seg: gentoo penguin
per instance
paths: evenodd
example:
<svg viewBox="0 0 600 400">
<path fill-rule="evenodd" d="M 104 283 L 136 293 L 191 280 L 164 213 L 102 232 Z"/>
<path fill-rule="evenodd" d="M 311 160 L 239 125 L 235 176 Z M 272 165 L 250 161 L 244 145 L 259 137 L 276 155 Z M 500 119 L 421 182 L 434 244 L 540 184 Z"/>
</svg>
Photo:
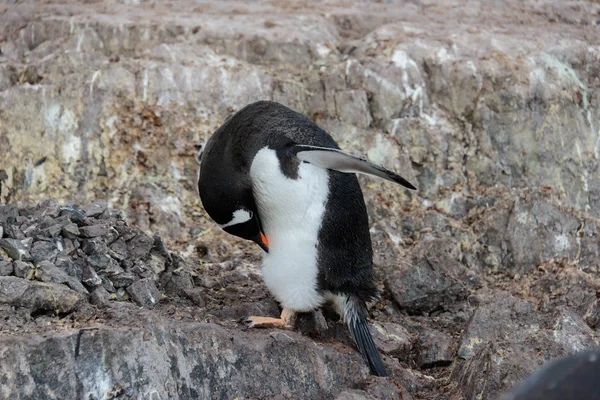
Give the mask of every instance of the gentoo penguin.
<svg viewBox="0 0 600 400">
<path fill-rule="evenodd" d="M 515 387 L 512 391 L 501 396 L 498 400 L 562 400 L 566 399 L 589 400 L 600 400 L 600 348 L 592 348 L 581 352 L 573 354 L 563 358 L 552 361 L 531 375 Z"/>
<path fill-rule="evenodd" d="M 229 117 L 212 135 L 198 154 L 200 165 L 198 188 L 202 203 L 209 216 L 228 233 L 253 241 L 265 251 L 262 273 L 265 284 L 282 307 L 281 318 L 250 316 L 247 321 L 250 327 L 272 327 L 293 328 L 296 313 L 315 310 L 327 301 L 332 301 L 349 328 L 363 358 L 375 375 L 386 376 L 385 370 L 368 328 L 366 303 L 378 296 L 372 269 L 372 250 L 366 206 L 355 172 L 378 176 L 412 189 L 416 188 L 402 177 L 381 167 L 343 152 L 329 134 L 305 116 L 275 102 L 259 101 L 245 107 Z"/>
</svg>

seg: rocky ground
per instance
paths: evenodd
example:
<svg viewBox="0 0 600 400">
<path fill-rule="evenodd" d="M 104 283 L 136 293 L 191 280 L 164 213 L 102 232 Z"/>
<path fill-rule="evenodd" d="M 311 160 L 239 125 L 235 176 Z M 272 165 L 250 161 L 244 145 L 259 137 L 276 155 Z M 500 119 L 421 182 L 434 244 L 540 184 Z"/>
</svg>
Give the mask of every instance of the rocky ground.
<svg viewBox="0 0 600 400">
<path fill-rule="evenodd" d="M 180 398 L 493 399 L 549 360 L 599 344 L 600 310 L 600 97 L 600 3 L 592 1 L 509 1 L 271 2 L 150 2 L 108 1 L 0 2 L 0 204 L 0 257 L 0 393 L 2 398 Z M 379 180 L 360 177 L 370 214 L 381 300 L 370 309 L 374 335 L 393 378 L 370 378 L 345 329 L 330 310 L 301 318 L 295 332 L 272 330 L 246 331 L 241 321 L 249 314 L 278 315 L 279 309 L 260 280 L 260 249 L 221 232 L 204 214 L 195 190 L 196 169 L 194 145 L 209 136 L 230 112 L 256 99 L 273 99 L 301 111 L 327 129 L 345 149 L 400 172 L 420 188 L 413 193 Z"/>
</svg>

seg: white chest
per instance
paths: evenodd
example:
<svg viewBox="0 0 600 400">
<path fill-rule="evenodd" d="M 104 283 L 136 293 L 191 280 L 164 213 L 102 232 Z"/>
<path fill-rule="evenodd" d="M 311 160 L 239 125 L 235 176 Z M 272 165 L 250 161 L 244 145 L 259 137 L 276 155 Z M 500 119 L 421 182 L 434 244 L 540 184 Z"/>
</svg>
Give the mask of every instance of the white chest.
<svg viewBox="0 0 600 400">
<path fill-rule="evenodd" d="M 269 242 L 269 253 L 265 255 L 263 263 L 263 278 L 268 288 L 283 307 L 298 311 L 309 311 L 319 306 L 325 301 L 317 289 L 318 266 L 317 259 L 318 255 L 317 250 L 318 236 L 329 192 L 329 176 L 327 171 L 306 163 L 299 164 L 298 179 L 287 178 L 281 171 L 275 150 L 264 148 L 259 151 L 253 161 L 250 171 L 254 194 L 264 231 Z"/>
</svg>

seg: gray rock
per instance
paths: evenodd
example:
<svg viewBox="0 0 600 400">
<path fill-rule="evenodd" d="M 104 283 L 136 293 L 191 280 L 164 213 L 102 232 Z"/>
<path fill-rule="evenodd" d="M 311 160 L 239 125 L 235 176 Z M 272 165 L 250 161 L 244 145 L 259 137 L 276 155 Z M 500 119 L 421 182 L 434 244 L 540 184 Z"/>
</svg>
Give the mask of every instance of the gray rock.
<svg viewBox="0 0 600 400">
<path fill-rule="evenodd" d="M 31 255 L 27 248 L 27 246 L 23 244 L 23 241 L 15 239 L 0 239 L 0 246 L 5 250 L 9 257 L 16 261 L 21 260 L 28 261 L 32 259 Z"/>
<path fill-rule="evenodd" d="M 120 237 L 121 238 L 126 241 L 128 241 L 132 239 L 138 234 L 137 230 L 131 227 L 127 226 L 115 226 L 115 228 L 118 232 Z"/>
<path fill-rule="evenodd" d="M 371 116 L 367 96 L 364 90 L 346 90 L 335 93 L 335 102 L 337 113 L 341 119 L 362 128 L 368 128 L 371 123 Z"/>
<path fill-rule="evenodd" d="M 359 390 L 356 389 L 352 390 L 345 390 L 335 397 L 335 400 L 375 400 L 378 398 L 371 395 L 365 391 L 363 390 Z"/>
<path fill-rule="evenodd" d="M 1 224 L 0 226 L 0 239 L 2 239 L 4 235 L 4 228 Z"/>
<path fill-rule="evenodd" d="M 13 262 L 14 271 L 14 275 L 17 277 L 25 279 L 29 277 L 33 277 L 34 270 L 34 266 L 31 263 L 18 260 Z"/>
<path fill-rule="evenodd" d="M 0 276 L 7 276 L 12 275 L 14 270 L 13 264 L 11 261 L 5 260 L 7 261 L 0 261 Z"/>
<path fill-rule="evenodd" d="M 372 377 L 364 388 L 366 392 L 378 399 L 401 400 L 412 400 L 412 397 L 404 387 L 404 385 L 396 383 L 396 382 L 388 378 Z"/>
<path fill-rule="evenodd" d="M 129 286 L 136 281 L 140 279 L 131 273 L 125 272 L 120 274 L 119 274 L 109 278 L 113 284 L 115 288 L 124 288 Z"/>
<path fill-rule="evenodd" d="M 107 268 L 107 267 L 112 264 L 117 262 L 116 261 L 106 254 L 92 254 L 87 259 L 89 263 L 90 264 L 95 268 L 99 269 L 99 270 Z"/>
<path fill-rule="evenodd" d="M 161 275 L 160 282 L 166 293 L 175 296 L 185 296 L 187 291 L 191 290 L 193 287 L 193 282 L 191 274 L 187 265 L 181 256 L 175 255 L 173 258 L 173 263 L 168 272 Z M 158 275 L 161 271 L 155 271 L 153 272 Z"/>
<path fill-rule="evenodd" d="M 36 282 L 14 277 L 0 277 L 0 304 L 8 304 L 17 307 L 22 307 L 30 309 L 32 313 L 48 312 L 55 313 L 69 313 L 73 311 L 83 299 L 82 295 L 60 284 Z"/>
<path fill-rule="evenodd" d="M 95 271 L 92 266 L 88 265 L 84 265 L 82 269 L 82 282 L 87 285 L 91 287 L 99 286 L 102 285 L 102 280 Z"/>
<path fill-rule="evenodd" d="M 85 216 L 84 212 L 77 207 L 72 205 L 67 205 L 60 208 L 60 216 L 68 216 L 69 220 L 73 222 L 79 226 L 84 224 Z"/>
<path fill-rule="evenodd" d="M 12 223 L 7 223 L 5 226 L 5 235 L 6 237 L 11 239 L 22 240 L 26 238 L 26 236 L 21 230 L 17 224 L 19 224 L 15 221 L 10 222 Z"/>
<path fill-rule="evenodd" d="M 108 252 L 108 248 L 106 244 L 102 239 L 98 238 L 94 238 L 88 239 L 83 240 L 81 248 L 85 254 L 89 255 L 104 254 Z"/>
<path fill-rule="evenodd" d="M 130 268 L 136 275 L 142 278 L 149 278 L 152 280 L 157 280 L 157 276 L 148 266 L 144 261 L 140 260 L 136 260 Z M 129 261 L 130 260 L 126 260 L 122 263 L 131 265 Z M 170 277 L 170 274 L 169 277 L 165 276 L 164 279 L 165 283 Z"/>
<path fill-rule="evenodd" d="M 111 278 L 120 274 L 124 273 L 124 270 L 117 262 L 113 260 L 114 262 L 109 263 L 109 264 L 104 270 L 104 271 L 110 279 Z"/>
<path fill-rule="evenodd" d="M 102 272 L 98 275 L 101 277 L 102 281 L 102 286 L 110 293 L 115 293 L 116 291 L 115 287 L 114 286 L 103 271 L 100 271 Z"/>
<path fill-rule="evenodd" d="M 41 240 L 34 242 L 31 248 L 31 256 L 34 263 L 38 263 L 42 261 L 47 261 L 54 262 L 59 252 L 54 242 L 48 241 Z"/>
<path fill-rule="evenodd" d="M 507 293 L 502 292 L 495 295 L 487 301 L 479 306 L 468 325 L 460 344 L 458 351 L 458 356 L 467 359 L 472 357 L 481 349 L 491 342 L 505 341 L 509 338 L 517 339 L 523 330 L 529 335 L 533 335 L 540 330 L 539 318 L 532 303 L 528 301 L 516 298 Z"/>
<path fill-rule="evenodd" d="M 192 301 L 195 305 L 199 307 L 203 307 L 206 305 L 206 301 L 204 296 L 203 289 L 199 287 L 194 287 L 190 289 L 185 291 L 185 297 Z M 249 315 L 251 314 L 246 314 Z"/>
<path fill-rule="evenodd" d="M 125 218 L 124 214 L 121 210 L 109 208 L 107 208 L 105 212 L 98 216 L 99 219 L 110 219 L 114 220 L 117 224 L 120 222 L 125 222 Z"/>
<path fill-rule="evenodd" d="M 600 326 L 600 302 L 596 298 L 588 308 L 584 316 L 585 322 L 593 329 L 598 329 Z"/>
<path fill-rule="evenodd" d="M 447 310 L 454 307 L 459 303 L 465 300 L 468 295 L 470 282 L 467 278 L 471 273 L 454 259 L 450 258 L 446 252 L 449 248 L 449 242 L 431 242 L 425 246 L 420 256 L 414 264 L 404 265 L 386 277 L 386 286 L 391 293 L 398 306 L 411 314 L 429 313 L 438 310 Z"/>
<path fill-rule="evenodd" d="M 164 287 L 165 293 L 176 296 L 185 296 L 187 292 L 193 288 L 193 281 L 190 273 L 186 270 L 182 270 L 180 271 L 172 273 L 170 278 Z"/>
<path fill-rule="evenodd" d="M 429 368 L 449 365 L 453 361 L 454 357 L 453 341 L 450 336 L 442 332 L 432 329 L 426 329 L 419 333 L 418 362 L 420 368 Z"/>
<path fill-rule="evenodd" d="M 107 226 L 107 233 L 102 237 L 105 241 L 107 244 L 111 244 L 116 240 L 118 239 L 119 235 L 118 231 L 112 226 Z"/>
<path fill-rule="evenodd" d="M 90 294 L 90 303 L 99 307 L 104 307 L 108 306 L 111 296 L 109 292 L 102 286 L 97 286 L 99 287 L 94 288 Z"/>
<path fill-rule="evenodd" d="M 154 274 L 161 274 L 166 268 L 169 259 L 167 259 L 163 256 L 156 252 L 152 251 L 150 255 L 146 260 L 145 265 L 149 271 L 150 271 Z M 180 269 L 187 269 L 187 267 L 181 258 L 179 258 L 181 262 L 174 267 L 175 270 Z"/>
<path fill-rule="evenodd" d="M 48 261 L 42 261 L 38 264 L 37 264 L 35 276 L 37 279 L 43 282 L 62 283 L 66 283 L 69 276 L 66 272 L 58 268 L 52 263 Z"/>
<path fill-rule="evenodd" d="M 46 199 L 41 202 L 35 207 L 31 216 L 35 218 L 39 218 L 47 216 L 48 217 L 55 218 L 60 215 L 60 208 L 57 201 L 54 199 Z"/>
<path fill-rule="evenodd" d="M 139 234 L 127 242 L 127 248 L 129 253 L 131 257 L 136 258 L 145 258 L 150 252 L 152 248 L 154 243 L 154 239 L 150 236 L 144 233 L 139 233 Z"/>
<path fill-rule="evenodd" d="M 168 263 L 172 263 L 172 259 L 171 254 L 164 243 L 160 234 L 160 233 L 156 232 L 154 235 L 154 240 L 153 255 L 158 255 L 163 257 Z"/>
<path fill-rule="evenodd" d="M 96 224 L 98 225 L 84 226 L 80 227 L 79 229 L 81 236 L 88 238 L 94 238 L 102 236 L 108 235 L 109 231 L 108 227 L 106 225 L 100 224 Z"/>
<path fill-rule="evenodd" d="M 563 211 L 558 207 L 550 202 L 542 200 L 536 200 L 529 202 L 517 200 L 507 226 L 507 239 L 515 266 L 520 270 L 538 265 L 546 260 L 562 257 L 566 257 L 570 259 L 575 259 L 579 250 L 576 233 L 581 225 L 581 221 L 573 215 Z"/>
<path fill-rule="evenodd" d="M 386 323 L 372 322 L 372 330 L 373 338 L 378 349 L 383 353 L 397 358 L 403 361 L 407 361 L 413 348 L 415 337 L 406 329 L 402 325 L 393 323 Z"/>
<path fill-rule="evenodd" d="M 7 223 L 8 219 L 11 218 L 16 219 L 19 215 L 18 207 L 12 204 L 0 204 L 0 223 L 4 224 Z"/>
<path fill-rule="evenodd" d="M 80 235 L 79 227 L 74 223 L 70 223 L 64 226 L 63 226 L 61 230 L 64 237 L 70 239 L 77 239 Z"/>
<path fill-rule="evenodd" d="M 20 227 L 20 228 L 25 236 L 34 238 L 41 237 L 48 239 L 57 237 L 61 233 L 62 227 L 69 223 L 69 219 L 63 216 L 57 218 L 49 216 L 45 216 L 40 220 L 35 218 L 25 221 Z"/>
<path fill-rule="evenodd" d="M 270 335 L 266 333 L 249 333 L 226 329 L 214 324 L 184 323 L 175 327 L 156 319 L 143 320 L 137 329 L 128 329 L 97 326 L 92 329 L 67 331 L 46 339 L 23 336 L 5 336 L 1 338 L 1 348 L 9 349 L 0 368 L 0 379 L 5 380 L 4 393 L 10 398 L 29 397 L 42 398 L 51 391 L 58 398 L 73 399 L 82 391 L 100 399 L 120 381 L 125 393 L 156 393 L 156 398 L 166 399 L 176 393 L 181 393 L 180 398 L 202 398 L 206 397 L 233 398 L 237 396 L 247 398 L 266 398 L 283 393 L 294 394 L 301 393 L 310 398 L 332 398 L 345 388 L 358 386 L 369 374 L 356 352 L 339 351 L 330 346 L 323 346 L 295 332 L 281 332 L 285 335 Z M 118 371 L 128 371 L 130 379 L 124 380 Z M 57 376 L 74 376 L 78 379 L 59 380 Z M 29 382 L 27 392 L 24 386 L 18 383 L 23 380 Z M 98 387 L 99 380 L 110 383 L 105 387 Z M 43 354 L 52 354 L 56 357 L 47 358 Z M 24 366 L 15 371 L 14 365 Z M 130 319 L 139 319 L 134 313 Z M 102 372 L 99 378 L 98 365 Z"/>
<path fill-rule="evenodd" d="M 105 212 L 107 208 L 107 202 L 103 200 L 100 200 L 93 203 L 88 206 L 83 208 L 83 210 L 82 210 L 87 217 L 97 217 L 101 214 Z"/>
<path fill-rule="evenodd" d="M 120 260 L 124 260 L 128 258 L 129 254 L 127 248 L 127 244 L 123 238 L 118 238 L 118 239 L 111 243 L 109 247 L 112 252 L 111 254 L 115 259 Z"/>
<path fill-rule="evenodd" d="M 51 238 L 55 238 L 60 234 L 63 229 L 63 224 L 59 223 L 60 224 L 55 224 L 46 228 L 42 229 L 40 233 L 43 236 Z"/>
<path fill-rule="evenodd" d="M 132 300 L 138 305 L 142 307 L 146 307 L 151 308 L 155 306 L 160 300 L 160 293 L 152 281 L 147 278 L 138 281 L 127 287 L 126 291 L 130 295 Z"/>
<path fill-rule="evenodd" d="M 60 253 L 68 255 L 74 254 L 72 253 L 80 247 L 79 241 L 68 239 L 63 239 L 63 244 L 64 250 Z"/>
<path fill-rule="evenodd" d="M 64 271 L 69 275 L 75 278 L 80 281 L 82 280 L 82 269 L 86 264 L 84 260 L 78 258 L 74 258 L 63 255 L 59 255 L 56 260 L 55 265 L 59 268 Z"/>
<path fill-rule="evenodd" d="M 87 295 L 88 293 L 79 280 L 71 276 L 61 269 L 57 267 L 52 263 L 48 261 L 42 261 L 37 265 L 35 277 L 43 282 L 48 282 L 60 284 L 67 284 L 72 289 L 82 294 Z"/>
<path fill-rule="evenodd" d="M 115 262 L 111 262 L 104 271 L 105 272 L 115 288 L 123 288 L 128 286 L 138 279 L 132 273 L 126 272 Z"/>
<path fill-rule="evenodd" d="M 552 326 L 553 330 L 553 339 L 558 344 L 569 354 L 578 352 L 598 346 L 600 344 L 595 336 L 594 330 L 589 327 L 580 315 L 565 307 L 561 307 L 557 312 Z"/>
</svg>

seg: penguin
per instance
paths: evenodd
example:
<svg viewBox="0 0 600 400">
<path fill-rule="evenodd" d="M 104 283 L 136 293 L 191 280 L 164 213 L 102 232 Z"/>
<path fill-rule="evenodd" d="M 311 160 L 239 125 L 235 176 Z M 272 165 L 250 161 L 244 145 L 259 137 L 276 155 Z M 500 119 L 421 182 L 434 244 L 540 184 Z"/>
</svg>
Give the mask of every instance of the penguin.
<svg viewBox="0 0 600 400">
<path fill-rule="evenodd" d="M 561 400 L 566 399 L 589 400 L 600 400 L 600 348 L 591 348 L 550 362 L 529 376 L 509 392 L 502 395 L 498 400 Z"/>
<path fill-rule="evenodd" d="M 255 242 L 264 252 L 262 271 L 264 283 L 282 307 L 281 318 L 248 316 L 248 328 L 265 327 L 294 328 L 296 313 L 313 311 L 327 302 L 332 302 L 351 333 L 364 361 L 375 375 L 386 376 L 385 368 L 368 328 L 367 303 L 379 297 L 372 268 L 372 248 L 366 206 L 355 172 L 373 175 L 415 190 L 414 186 L 401 176 L 380 166 L 342 151 L 332 137 L 309 118 L 276 102 L 260 101 L 248 105 L 227 118 L 199 150 L 197 158 L 199 162 L 198 191 L 205 211 L 221 228 L 230 234 Z"/>
</svg>

